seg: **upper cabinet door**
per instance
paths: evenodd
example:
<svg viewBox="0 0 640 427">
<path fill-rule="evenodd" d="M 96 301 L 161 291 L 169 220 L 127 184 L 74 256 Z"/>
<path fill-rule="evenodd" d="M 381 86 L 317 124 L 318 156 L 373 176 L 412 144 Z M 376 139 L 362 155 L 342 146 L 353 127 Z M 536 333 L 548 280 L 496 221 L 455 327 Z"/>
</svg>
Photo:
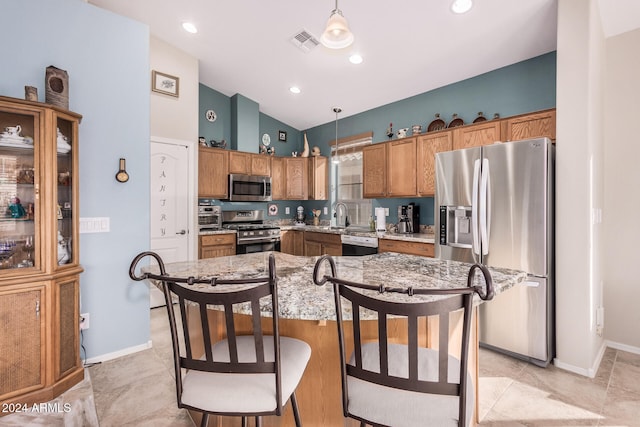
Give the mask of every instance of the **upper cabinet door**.
<svg viewBox="0 0 640 427">
<path fill-rule="evenodd" d="M 272 192 L 272 200 L 284 200 L 286 197 L 285 191 L 286 187 L 285 172 L 285 165 L 284 167 L 285 158 L 283 157 L 270 156 L 271 166 L 271 176 L 272 180 L 271 184 Z"/>
<path fill-rule="evenodd" d="M 308 196 L 308 159 L 301 157 L 287 157 L 285 160 L 286 194 L 286 199 L 301 200 L 307 200 Z"/>
<path fill-rule="evenodd" d="M 542 137 L 546 137 L 555 142 L 556 136 L 556 109 L 514 117 L 504 120 L 504 135 L 503 137 L 505 141 L 513 141 L 531 138 Z"/>
<path fill-rule="evenodd" d="M 439 152 L 450 151 L 453 147 L 453 131 L 449 130 L 430 134 L 421 135 L 417 137 L 417 176 L 418 194 L 421 196 L 431 196 L 435 195 L 435 154 Z"/>
<path fill-rule="evenodd" d="M 246 152 L 242 152 L 231 150 L 228 152 L 229 158 L 228 167 L 229 173 L 245 174 L 247 175 L 251 174 L 251 154 Z"/>
<path fill-rule="evenodd" d="M 328 200 L 328 161 L 327 157 L 321 156 L 314 156 L 309 158 L 309 199 L 318 200 Z"/>
<path fill-rule="evenodd" d="M 416 138 L 409 138 L 390 142 L 389 141 L 387 151 L 387 195 L 390 197 L 414 197 L 417 195 L 416 176 Z"/>
<path fill-rule="evenodd" d="M 41 257 L 44 240 L 39 231 L 43 220 L 43 200 L 41 193 L 45 187 L 45 175 L 44 164 L 40 160 L 44 154 L 47 139 L 40 131 L 45 116 L 39 111 L 19 108 L 10 104 L 0 103 L 0 276 L 22 275 L 44 268 Z"/>
<path fill-rule="evenodd" d="M 498 120 L 491 120 L 483 123 L 458 127 L 454 129 L 453 140 L 453 150 L 475 147 L 478 147 L 492 144 L 497 141 L 501 141 L 501 122 Z"/>
<path fill-rule="evenodd" d="M 227 199 L 228 195 L 229 151 L 217 148 L 209 148 L 200 146 L 199 150 L 198 175 L 198 193 L 199 197 L 208 198 Z"/>
<path fill-rule="evenodd" d="M 78 239 L 73 237 L 78 235 L 78 176 L 78 121 L 61 113 L 54 113 L 54 121 L 56 125 L 55 147 L 56 157 L 54 176 L 55 180 L 54 184 L 55 193 L 54 200 L 57 200 L 57 208 L 54 214 L 57 218 L 57 239 L 56 248 L 58 269 L 68 265 L 75 265 L 79 264 L 78 247 Z"/>
<path fill-rule="evenodd" d="M 251 169 L 250 173 L 251 175 L 270 176 L 271 174 L 271 156 L 258 154 L 250 154 Z"/>
<path fill-rule="evenodd" d="M 386 197 L 387 178 L 386 173 L 387 169 L 386 164 L 387 143 L 377 143 L 363 148 L 363 198 L 377 198 Z"/>
</svg>

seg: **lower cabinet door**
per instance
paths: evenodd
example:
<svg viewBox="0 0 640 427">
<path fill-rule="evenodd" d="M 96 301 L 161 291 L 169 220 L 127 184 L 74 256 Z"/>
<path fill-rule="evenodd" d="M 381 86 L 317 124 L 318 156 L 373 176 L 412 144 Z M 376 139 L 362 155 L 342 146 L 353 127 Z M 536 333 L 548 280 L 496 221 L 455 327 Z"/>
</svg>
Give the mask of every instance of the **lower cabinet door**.
<svg viewBox="0 0 640 427">
<path fill-rule="evenodd" d="M 2 355 L 0 359 L 0 402 L 13 396 L 21 394 L 44 387 L 45 347 L 45 320 L 46 314 L 44 310 L 44 285 L 39 285 L 4 291 L 0 289 L 0 343 L 2 343 Z"/>
</svg>

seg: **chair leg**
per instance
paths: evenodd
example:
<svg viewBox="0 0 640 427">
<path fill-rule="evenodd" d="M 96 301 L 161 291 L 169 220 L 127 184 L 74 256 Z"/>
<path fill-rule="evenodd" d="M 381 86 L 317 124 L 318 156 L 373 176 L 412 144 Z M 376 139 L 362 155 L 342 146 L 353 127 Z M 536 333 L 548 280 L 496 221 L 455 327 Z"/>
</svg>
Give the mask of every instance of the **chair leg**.
<svg viewBox="0 0 640 427">
<path fill-rule="evenodd" d="M 209 419 L 209 413 L 205 413 L 207 412 L 203 413 L 203 414 L 201 422 L 200 427 L 207 427 Z"/>
<path fill-rule="evenodd" d="M 262 427 L 262 417 L 260 416 L 256 416 L 255 419 L 255 426 L 258 427 Z"/>
<path fill-rule="evenodd" d="M 242 427 L 248 427 L 247 418 L 243 416 L 242 419 Z"/>
<path fill-rule="evenodd" d="M 299 413 L 297 401 L 296 397 L 295 392 L 293 392 L 290 398 L 292 406 L 293 413 L 296 427 L 302 427 L 302 425 Z"/>
</svg>

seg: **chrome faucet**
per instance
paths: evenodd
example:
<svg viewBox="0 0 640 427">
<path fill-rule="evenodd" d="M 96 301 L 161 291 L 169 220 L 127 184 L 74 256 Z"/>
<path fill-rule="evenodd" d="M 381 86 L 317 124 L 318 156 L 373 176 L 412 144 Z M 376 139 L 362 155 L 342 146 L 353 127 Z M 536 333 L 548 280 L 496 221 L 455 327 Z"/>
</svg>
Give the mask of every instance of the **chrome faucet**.
<svg viewBox="0 0 640 427">
<path fill-rule="evenodd" d="M 345 227 L 345 228 L 349 226 L 348 212 L 348 208 L 346 204 L 342 202 L 337 202 L 335 205 L 335 211 L 334 215 L 336 218 L 336 226 L 340 227 L 341 226 Z M 344 212 L 343 211 L 344 217 L 344 221 L 342 221 L 342 216 L 340 213 L 340 207 L 342 207 Z"/>
</svg>

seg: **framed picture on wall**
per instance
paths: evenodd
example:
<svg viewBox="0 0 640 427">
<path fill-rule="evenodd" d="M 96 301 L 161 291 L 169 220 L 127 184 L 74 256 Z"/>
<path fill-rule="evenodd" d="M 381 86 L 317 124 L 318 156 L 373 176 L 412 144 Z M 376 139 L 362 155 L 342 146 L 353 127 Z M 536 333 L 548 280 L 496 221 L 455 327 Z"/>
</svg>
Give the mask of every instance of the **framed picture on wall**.
<svg viewBox="0 0 640 427">
<path fill-rule="evenodd" d="M 286 142 L 287 138 L 287 132 L 285 131 L 279 130 L 278 133 L 278 140 L 282 142 Z"/>
<path fill-rule="evenodd" d="M 152 91 L 176 97 L 179 97 L 179 78 L 174 76 L 159 72 L 155 70 L 152 70 Z"/>
</svg>

